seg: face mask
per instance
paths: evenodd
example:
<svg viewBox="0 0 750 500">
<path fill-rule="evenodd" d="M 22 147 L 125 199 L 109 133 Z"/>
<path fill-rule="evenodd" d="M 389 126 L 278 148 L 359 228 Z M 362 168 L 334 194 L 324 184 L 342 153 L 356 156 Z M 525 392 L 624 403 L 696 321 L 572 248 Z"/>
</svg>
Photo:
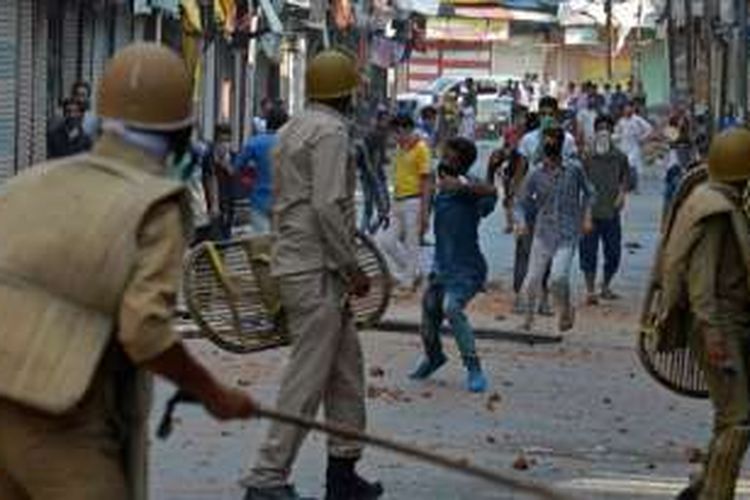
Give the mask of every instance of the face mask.
<svg viewBox="0 0 750 500">
<path fill-rule="evenodd" d="M 609 152 L 611 147 L 611 137 L 609 131 L 600 131 L 596 133 L 594 146 L 594 150 L 596 154 L 605 154 Z"/>
<path fill-rule="evenodd" d="M 545 130 L 550 128 L 554 126 L 556 122 L 554 118 L 550 116 L 542 116 L 540 119 L 540 126 L 541 130 Z"/>
<path fill-rule="evenodd" d="M 561 145 L 554 143 L 550 142 L 546 142 L 544 145 L 543 150 L 545 157 L 552 158 L 556 159 L 561 157 L 562 149 Z"/>
<path fill-rule="evenodd" d="M 438 167 L 438 171 L 439 175 L 444 176 L 457 177 L 461 174 L 458 169 L 443 160 L 439 163 Z"/>
</svg>

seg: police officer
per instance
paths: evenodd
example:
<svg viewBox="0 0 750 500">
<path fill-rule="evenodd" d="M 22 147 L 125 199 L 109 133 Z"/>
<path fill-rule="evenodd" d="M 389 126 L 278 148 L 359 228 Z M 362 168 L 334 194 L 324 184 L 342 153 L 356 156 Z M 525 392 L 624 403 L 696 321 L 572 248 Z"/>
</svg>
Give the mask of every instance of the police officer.
<svg viewBox="0 0 750 500">
<path fill-rule="evenodd" d="M 679 208 L 669 236 L 663 248 L 663 292 L 666 311 L 677 312 L 685 296 L 689 321 L 685 323 L 691 348 L 696 353 L 707 380 L 710 397 L 715 411 L 713 432 L 704 472 L 685 490 L 679 495 L 677 499 L 724 500 L 733 499 L 737 479 L 750 436 L 750 370 L 748 358 L 750 351 L 750 225 L 743 209 L 743 193 L 750 178 L 750 130 L 735 129 L 714 137 L 708 156 L 709 182 L 695 188 Z"/>
<path fill-rule="evenodd" d="M 355 227 L 354 193 L 356 172 L 348 154 L 349 146 L 347 115 L 351 113 L 352 97 L 358 84 L 358 75 L 354 60 L 342 52 L 331 50 L 319 53 L 310 63 L 306 75 L 306 87 L 310 105 L 279 130 L 274 179 L 273 229 L 277 237 L 272 260 L 272 272 L 279 280 L 282 303 L 290 332 L 295 340 L 282 381 L 277 403 L 279 410 L 314 418 L 322 402 L 327 421 L 361 431 L 365 430 L 365 395 L 363 359 L 359 339 L 346 302 L 349 294 L 363 296 L 369 291 L 369 279 L 357 266 L 354 241 Z M 292 485 L 287 483 L 291 468 L 305 435 L 305 429 L 273 423 L 257 460 L 243 483 L 247 488 L 246 500 L 286 500 L 299 498 Z M 380 484 L 367 482 L 355 472 L 355 464 L 363 452 L 360 444 L 332 437 L 328 443 L 328 465 L 326 477 L 326 500 L 365 500 L 378 498 L 383 493 Z"/>
<path fill-rule="evenodd" d="M 4 500 L 121 500 L 145 497 L 146 405 L 148 384 L 144 372 L 157 373 L 197 397 L 214 417 L 221 419 L 249 417 L 255 405 L 248 395 L 219 383 L 187 351 L 170 327 L 183 251 L 182 185 L 165 177 L 168 158 L 182 155 L 193 123 L 190 79 L 181 58 L 160 45 L 139 43 L 121 50 L 107 66 L 99 89 L 97 114 L 102 118 L 105 131 L 92 153 L 37 165 L 5 184 L 0 192 L 0 338 L 0 496 Z"/>
</svg>

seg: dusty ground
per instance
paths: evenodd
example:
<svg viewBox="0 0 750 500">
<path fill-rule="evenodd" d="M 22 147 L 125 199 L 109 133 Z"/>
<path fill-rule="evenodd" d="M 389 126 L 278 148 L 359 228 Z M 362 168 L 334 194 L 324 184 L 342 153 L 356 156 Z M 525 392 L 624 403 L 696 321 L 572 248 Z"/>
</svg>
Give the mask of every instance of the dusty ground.
<svg viewBox="0 0 750 500">
<path fill-rule="evenodd" d="M 692 449 L 703 445 L 709 437 L 710 409 L 705 402 L 676 397 L 650 380 L 638 363 L 634 350 L 637 311 L 656 238 L 660 185 L 653 179 L 631 203 L 626 216 L 625 243 L 636 243 L 625 254 L 617 288 L 625 297 L 619 301 L 579 310 L 577 328 L 560 343 L 536 346 L 481 339 L 478 348 L 492 384 L 487 395 L 471 395 L 463 389 L 464 375 L 451 337 L 445 339 L 451 362 L 430 381 L 418 384 L 405 377 L 419 354 L 419 340 L 415 335 L 369 331 L 361 333 L 370 372 L 368 393 L 370 431 L 414 443 L 453 456 L 550 484 L 580 499 L 672 499 L 692 470 L 688 459 Z M 153 451 L 153 498 L 160 500 L 240 499 L 243 493 L 235 483 L 252 461 L 267 423 L 217 425 L 198 408 L 180 408 L 179 421 L 172 439 L 155 443 Z M 362 466 L 367 475 L 384 481 L 388 499 L 420 499 L 455 500 L 530 498 L 376 450 L 368 450 Z M 511 314 L 506 282 L 512 262 L 512 241 L 502 233 L 499 213 L 488 222 L 482 237 L 495 285 L 490 292 L 478 298 L 470 309 L 475 325 L 512 330 L 520 320 Z M 227 379 L 253 391 L 262 402 L 272 405 L 284 363 L 284 349 L 241 357 L 222 352 L 204 341 L 190 341 L 191 348 Z M 301 492 L 319 496 L 323 488 L 324 438 L 313 434 L 303 448 L 293 475 Z M 418 300 L 402 300 L 389 311 L 389 317 L 415 321 L 418 317 Z M 171 390 L 162 384 L 157 389 L 157 410 Z M 521 454 L 530 468 L 524 471 L 513 470 Z M 495 321 L 497 313 L 508 316 L 504 322 Z M 744 484 L 740 498 L 750 498 Z M 548 320 L 540 329 L 552 331 Z"/>
</svg>

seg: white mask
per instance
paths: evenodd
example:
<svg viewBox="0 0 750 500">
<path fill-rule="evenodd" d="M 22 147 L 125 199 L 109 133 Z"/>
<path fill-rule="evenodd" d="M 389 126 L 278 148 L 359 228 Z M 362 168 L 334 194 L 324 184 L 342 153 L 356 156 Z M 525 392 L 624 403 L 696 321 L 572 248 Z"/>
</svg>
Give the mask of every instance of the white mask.
<svg viewBox="0 0 750 500">
<path fill-rule="evenodd" d="M 609 152 L 611 148 L 611 136 L 609 131 L 603 130 L 597 132 L 595 137 L 594 146 L 594 150 L 595 154 L 603 155 Z"/>
</svg>

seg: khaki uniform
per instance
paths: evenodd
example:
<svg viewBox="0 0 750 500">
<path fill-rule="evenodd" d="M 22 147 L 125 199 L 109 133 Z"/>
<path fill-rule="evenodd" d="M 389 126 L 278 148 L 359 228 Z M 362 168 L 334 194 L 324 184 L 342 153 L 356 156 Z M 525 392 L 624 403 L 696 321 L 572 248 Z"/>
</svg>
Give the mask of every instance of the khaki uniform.
<svg viewBox="0 0 750 500">
<path fill-rule="evenodd" d="M 280 131 L 274 174 L 274 232 L 277 236 L 272 257 L 272 273 L 279 278 L 282 303 L 294 342 L 278 395 L 277 407 L 281 411 L 314 418 L 322 401 L 327 421 L 359 430 L 365 429 L 364 370 L 361 348 L 354 324 L 346 305 L 346 285 L 341 272 L 356 267 L 354 204 L 355 172 L 348 158 L 348 134 L 345 119 L 330 108 L 312 104 L 306 111 L 295 117 Z M 244 486 L 263 488 L 284 485 L 306 433 L 305 429 L 273 422 L 255 465 L 243 482 Z M 332 437 L 328 444 L 330 456 L 356 459 L 361 453 L 361 445 Z"/>
<path fill-rule="evenodd" d="M 183 251 L 182 187 L 157 175 L 163 168 L 150 157 L 110 135 L 104 135 L 92 153 L 36 167 L 0 188 L 0 231 L 3 235 L 3 247 L 0 251 L 0 395 L 0 499 L 5 500 L 47 499 L 68 500 L 122 500 L 141 497 L 145 483 L 145 430 L 144 379 L 133 365 L 156 357 L 179 340 L 170 327 Z"/>
<path fill-rule="evenodd" d="M 729 185 L 709 184 L 700 187 L 686 200 L 675 222 L 674 234 L 684 235 L 683 239 L 665 247 L 670 267 L 682 253 L 685 257 L 686 294 L 690 309 L 690 343 L 698 353 L 708 384 L 710 397 L 715 410 L 713 434 L 704 474 L 696 485 L 700 490 L 700 500 L 729 500 L 734 498 L 734 492 L 742 461 L 750 439 L 750 298 L 748 282 L 748 256 L 750 252 L 750 227 L 741 211 L 741 193 Z M 704 348 L 706 339 L 722 337 L 726 340 L 731 365 L 724 370 L 708 363 Z"/>
</svg>

